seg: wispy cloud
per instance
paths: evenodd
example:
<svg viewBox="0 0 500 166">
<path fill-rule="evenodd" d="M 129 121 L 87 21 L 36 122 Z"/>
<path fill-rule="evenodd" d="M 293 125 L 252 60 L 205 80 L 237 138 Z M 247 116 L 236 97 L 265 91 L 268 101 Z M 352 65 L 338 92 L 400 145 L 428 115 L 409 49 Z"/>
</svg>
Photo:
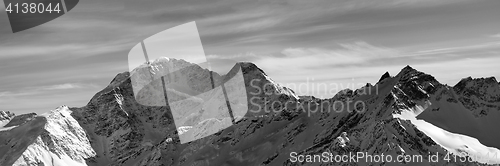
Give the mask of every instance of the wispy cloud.
<svg viewBox="0 0 500 166">
<path fill-rule="evenodd" d="M 42 56 L 52 54 L 57 54 L 70 52 L 74 50 L 83 49 L 87 48 L 86 46 L 74 44 L 65 44 L 63 45 L 56 45 L 58 46 L 50 45 L 45 45 L 47 46 L 39 45 L 31 45 L 27 46 L 27 45 L 8 46 L 4 46 L 0 47 L 0 50 L 2 50 L 2 58 L 9 57 L 33 56 Z"/>
<path fill-rule="evenodd" d="M 386 57 L 390 57 L 395 56 L 399 54 L 397 50 L 383 47 L 374 46 L 365 42 L 359 42 L 340 44 L 338 45 L 342 48 L 338 49 L 332 49 L 334 50 L 315 48 L 287 48 L 280 52 L 288 57 L 302 57 L 306 56 L 308 57 L 315 56 L 327 58 L 338 58 L 346 60 L 346 63 L 361 63 L 367 60 L 375 58 Z"/>
<path fill-rule="evenodd" d="M 42 90 L 61 90 L 72 89 L 83 88 L 82 84 L 77 84 L 65 83 L 67 84 L 62 84 L 46 86 L 38 87 L 35 89 Z"/>
<path fill-rule="evenodd" d="M 275 74 L 274 77 L 285 82 L 290 82 L 295 80 L 313 77 L 317 80 L 327 80 L 345 78 L 352 76 L 376 77 L 384 72 L 383 68 L 389 68 L 389 66 L 397 66 L 394 68 L 399 68 L 408 64 L 419 65 L 434 63 L 445 63 L 455 61 L 465 62 L 472 56 L 476 58 L 494 58 L 496 52 L 500 52 L 500 42 L 486 42 L 478 44 L 463 45 L 454 47 L 449 47 L 429 49 L 417 50 L 405 48 L 394 48 L 374 45 L 364 41 L 349 43 L 338 43 L 336 49 L 314 48 L 299 47 L 282 49 L 279 55 L 267 54 L 259 54 L 251 52 L 243 53 L 232 55 L 209 55 L 208 59 L 222 62 L 251 61 L 264 68 L 266 72 Z M 220 68 L 225 65 L 230 65 L 224 67 L 224 72 L 231 68 L 234 63 L 221 63 L 216 66 Z M 347 75 L 336 72 L 334 76 L 329 73 L 332 71 L 344 71 L 349 68 L 352 72 L 346 72 Z M 377 70 L 366 70 L 369 68 L 377 68 Z M 373 73 L 367 71 L 379 71 Z M 356 71 L 362 72 L 352 73 Z"/>
<path fill-rule="evenodd" d="M 24 96 L 36 94 L 35 92 L 27 91 L 19 91 L 15 92 L 11 91 L 6 91 L 4 92 L 0 92 L 0 99 L 4 97 L 15 97 Z"/>
<path fill-rule="evenodd" d="M 237 61 L 250 61 L 255 63 L 279 82 L 286 83 L 309 77 L 331 81 L 344 81 L 350 78 L 366 78 L 355 82 L 373 82 L 386 70 L 396 71 L 407 64 L 443 63 L 464 64 L 468 56 L 484 58 L 498 52 L 495 45 L 474 46 L 485 42 L 477 42 L 463 48 L 458 43 L 475 40 L 479 36 L 485 38 L 484 32 L 498 32 L 500 24 L 498 7 L 499 1 L 451 0 L 316 0 L 302 1 L 298 0 L 258 1 L 249 0 L 159 1 L 151 0 L 147 2 L 112 0 L 104 2 L 97 0 L 87 0 L 72 11 L 57 19 L 21 33 L 13 34 L 7 26 L 0 26 L 0 79 L 0 107 L 31 111 L 56 107 L 58 103 L 70 105 L 82 105 L 96 92 L 107 85 L 116 73 L 127 70 L 127 52 L 138 42 L 158 32 L 187 22 L 196 21 L 198 28 L 208 59 L 217 59 L 216 67 L 229 66 L 222 71 L 227 71 Z M 8 19 L 0 19 L 0 24 L 8 25 Z M 87 87 L 87 83 L 96 83 L 98 87 Z M 7 18 L 6 14 L 0 12 L 0 18 Z M 430 42 L 442 44 L 430 46 Z M 79 81 L 85 84 L 72 84 Z"/>
<path fill-rule="evenodd" d="M 290 85 L 296 85 L 301 82 L 303 83 L 307 82 L 313 87 L 319 84 L 328 85 L 326 89 L 331 89 L 335 92 L 344 88 L 357 88 L 369 82 L 374 83 L 386 71 L 391 71 L 391 74 L 396 74 L 400 69 L 406 65 L 411 65 L 419 70 L 432 74 L 445 83 L 453 85 L 459 79 L 470 75 L 479 76 L 490 76 L 500 74 L 493 69 L 498 59 L 496 52 L 500 53 L 500 43 L 494 42 L 487 42 L 479 44 L 474 44 L 462 46 L 423 50 L 411 51 L 406 48 L 392 48 L 372 45 L 366 42 L 361 41 L 352 43 L 345 43 L 339 44 L 339 49 L 307 48 L 286 48 L 280 52 L 285 56 L 261 56 L 255 61 L 257 65 L 262 67 L 273 78 L 279 82 Z M 328 91 L 308 88 L 306 92 L 302 89 L 295 89 L 303 95 L 315 95 L 325 97 L 330 97 L 336 94 Z M 459 68 L 450 66 L 462 66 Z"/>
<path fill-rule="evenodd" d="M 238 61 L 245 61 L 245 60 L 258 58 L 261 57 L 253 52 L 244 52 L 246 53 L 242 53 L 231 55 L 217 55 L 213 54 L 207 55 L 207 58 L 210 59 L 216 59 L 214 60 L 221 59 L 228 59 Z"/>
<path fill-rule="evenodd" d="M 500 38 L 500 33 L 496 34 L 491 36 L 491 37 L 498 38 Z"/>
<path fill-rule="evenodd" d="M 71 44 L 51 45 L 29 44 L 9 46 L 0 46 L 0 50 L 2 50 L 2 55 L 0 59 L 11 58 L 15 57 L 16 58 L 35 56 L 57 56 L 63 58 L 67 58 L 68 56 L 77 57 L 85 57 L 99 55 L 114 52 L 125 49 L 125 46 L 129 46 L 125 43 L 110 42 L 106 45 L 98 44 Z"/>
<path fill-rule="evenodd" d="M 485 42 L 487 43 L 482 43 L 478 44 L 468 45 L 457 47 L 451 47 L 435 49 L 429 50 L 419 51 L 414 54 L 418 55 L 435 54 L 446 54 L 460 52 L 470 51 L 474 51 L 488 49 L 496 49 L 500 48 L 500 42 Z"/>
<path fill-rule="evenodd" d="M 365 42 L 359 41 L 359 42 L 339 44 L 340 48 L 336 49 L 310 48 L 287 48 L 281 51 L 282 57 L 270 57 L 259 60 L 260 63 L 266 66 L 275 66 L 272 64 L 294 64 L 295 67 L 305 69 L 316 66 L 335 65 L 353 65 L 366 63 L 373 59 L 392 57 L 398 56 L 402 54 L 398 50 L 379 46 L 375 46 Z"/>
<path fill-rule="evenodd" d="M 8 91 L 0 92 L 0 98 L 3 97 L 15 97 L 33 95 L 45 93 L 48 91 L 70 90 L 75 89 L 80 89 L 92 87 L 96 87 L 94 86 L 96 85 L 88 84 L 70 83 L 66 83 L 64 84 L 60 84 L 43 86 L 39 86 L 20 88 L 22 89 Z"/>
<path fill-rule="evenodd" d="M 15 111 L 13 112 L 19 115 L 20 114 L 33 112 L 40 113 L 46 112 L 58 106 L 64 105 L 75 106 L 82 106 L 89 101 L 93 94 L 103 87 L 92 84 L 80 83 L 65 83 L 63 84 L 59 84 L 39 86 L 34 86 L 0 92 L 0 110 L 4 110 Z"/>
</svg>

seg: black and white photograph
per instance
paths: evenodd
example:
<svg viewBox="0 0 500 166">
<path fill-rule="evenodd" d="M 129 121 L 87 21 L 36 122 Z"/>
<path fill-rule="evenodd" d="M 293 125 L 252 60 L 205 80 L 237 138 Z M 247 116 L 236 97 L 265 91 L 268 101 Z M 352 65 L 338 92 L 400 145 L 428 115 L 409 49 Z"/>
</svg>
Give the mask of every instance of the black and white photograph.
<svg viewBox="0 0 500 166">
<path fill-rule="evenodd" d="M 500 6 L 500 0 L 2 0 L 0 15 L 0 166 L 359 166 L 500 166 L 500 81 Z"/>
</svg>

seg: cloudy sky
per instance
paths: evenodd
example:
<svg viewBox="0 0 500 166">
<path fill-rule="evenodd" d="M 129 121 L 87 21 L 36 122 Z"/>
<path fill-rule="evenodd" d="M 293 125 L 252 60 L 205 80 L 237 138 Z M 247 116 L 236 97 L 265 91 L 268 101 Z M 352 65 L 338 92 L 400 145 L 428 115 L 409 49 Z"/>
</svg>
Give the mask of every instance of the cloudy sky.
<svg viewBox="0 0 500 166">
<path fill-rule="evenodd" d="M 184 0 L 180 1 L 162 0 L 130 1 L 116 0 L 83 0 L 67 14 L 41 26 L 13 34 L 5 13 L 0 13 L 0 110 L 9 110 L 17 114 L 32 112 L 43 113 L 61 105 L 84 106 L 94 94 L 106 86 L 116 74 L 128 70 L 127 55 L 131 48 L 142 40 L 156 33 L 187 22 L 196 21 L 205 53 L 209 59 L 227 63 L 217 63 L 219 73 L 227 70 L 237 61 L 253 61 L 277 82 L 294 88 L 301 95 L 313 95 L 323 97 L 333 97 L 331 89 L 357 88 L 368 82 L 374 84 L 384 72 L 388 71 L 393 75 L 407 65 L 435 76 L 440 82 L 453 85 L 466 76 L 481 77 L 500 76 L 500 7 L 500 1 L 496 0 L 309 0 Z M 327 89 L 313 87 L 321 84 L 329 85 Z M 2 2 L 0 8 L 5 9 Z"/>
</svg>

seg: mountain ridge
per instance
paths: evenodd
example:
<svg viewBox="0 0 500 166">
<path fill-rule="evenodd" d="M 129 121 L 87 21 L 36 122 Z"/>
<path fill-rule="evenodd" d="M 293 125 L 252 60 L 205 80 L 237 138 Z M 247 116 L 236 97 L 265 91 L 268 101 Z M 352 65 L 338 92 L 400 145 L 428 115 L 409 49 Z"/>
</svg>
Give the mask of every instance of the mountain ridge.
<svg viewBox="0 0 500 166">
<path fill-rule="evenodd" d="M 292 164 L 288 157 L 293 152 L 300 154 L 317 154 L 324 151 L 332 151 L 339 154 L 362 151 L 395 155 L 402 154 L 424 155 L 437 152 L 443 154 L 456 149 L 438 143 L 432 138 L 413 121 L 394 115 L 407 114 L 416 114 L 426 120 L 425 114 L 435 109 L 434 104 L 429 106 L 428 103 L 437 103 L 454 98 L 452 88 L 441 84 L 432 76 L 416 70 L 409 66 L 404 67 L 396 76 L 391 77 L 387 71 L 374 86 L 369 84 L 358 89 L 339 92 L 331 99 L 304 98 L 300 99 L 292 90 L 276 83 L 261 69 L 252 63 L 239 62 L 226 74 L 221 76 L 220 82 L 226 82 L 241 69 L 249 101 L 248 109 L 257 111 L 248 113 L 233 125 L 214 134 L 186 144 L 180 144 L 179 133 L 190 129 L 173 125 L 175 120 L 167 106 L 144 106 L 135 101 L 130 72 L 118 73 L 108 86 L 94 95 L 85 107 L 77 108 L 61 108 L 70 112 L 71 116 L 77 123 L 86 134 L 88 144 L 95 153 L 85 152 L 80 157 L 85 158 L 86 165 L 215 165 L 245 164 L 250 165 L 271 165 Z M 347 132 L 351 142 L 345 150 L 335 146 L 332 141 L 342 132 Z M 206 73 L 204 69 L 193 66 L 187 72 Z M 18 116 L 19 121 L 33 122 L 33 120 L 24 120 L 34 115 Z M 451 163 L 458 165 L 476 165 L 477 161 L 464 163 Z M 161 69 L 162 61 L 151 63 Z M 439 165 L 451 164 L 446 162 L 432 163 Z M 365 105 L 355 102 L 348 101 L 362 101 Z M 312 163 L 301 163 L 305 165 L 316 165 Z M 28 124 L 16 123 L 22 127 Z M 338 107 L 337 103 L 342 103 L 342 108 Z M 365 162 L 358 165 L 370 164 Z"/>
</svg>

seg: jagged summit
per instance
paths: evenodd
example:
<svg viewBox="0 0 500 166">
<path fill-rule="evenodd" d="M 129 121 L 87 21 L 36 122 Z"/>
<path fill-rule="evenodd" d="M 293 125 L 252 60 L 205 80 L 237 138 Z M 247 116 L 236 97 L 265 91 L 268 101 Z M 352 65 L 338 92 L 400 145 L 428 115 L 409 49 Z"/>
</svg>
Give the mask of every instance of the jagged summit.
<svg viewBox="0 0 500 166">
<path fill-rule="evenodd" d="M 254 64 L 250 62 L 238 62 L 232 67 L 226 75 L 224 75 L 224 81 L 226 81 L 231 78 L 239 72 L 241 68 L 241 72 L 245 75 L 246 74 L 250 74 L 266 76 L 268 75 L 261 69 Z"/>
<path fill-rule="evenodd" d="M 401 101 L 404 102 L 407 106 L 412 107 L 416 104 L 415 101 L 419 101 L 427 99 L 429 95 L 435 93 L 438 88 L 443 85 L 437 81 L 433 76 L 417 70 L 408 65 L 402 69 L 397 75 L 393 77 L 393 82 L 394 86 L 393 93 L 403 95 L 399 97 L 405 97 L 405 99 Z"/>
<path fill-rule="evenodd" d="M 133 79 L 134 74 L 141 74 L 138 72 L 152 72 L 158 76 L 165 75 L 164 72 L 168 73 L 170 67 L 176 68 L 180 69 L 174 74 L 184 75 L 188 74 L 188 77 L 205 78 L 210 78 L 211 74 L 214 82 L 214 86 L 218 86 L 223 82 L 227 81 L 232 78 L 241 69 L 247 89 L 252 88 L 251 83 L 253 79 L 258 86 L 265 85 L 274 85 L 273 89 L 277 90 L 276 94 L 284 94 L 293 98 L 298 99 L 294 91 L 286 87 L 284 87 L 276 83 L 261 69 L 251 62 L 238 62 L 233 67 L 226 75 L 220 76 L 218 73 L 204 69 L 197 65 L 181 59 L 179 60 L 171 58 L 161 58 L 154 61 L 146 68 L 145 66 L 139 67 L 130 72 L 125 72 L 117 74 L 107 87 L 95 95 L 88 104 L 92 105 L 101 96 L 107 93 L 114 93 L 113 90 L 117 88 L 124 89 L 131 88 L 132 81 L 142 81 L 137 79 Z M 193 79 L 186 83 L 191 87 L 206 87 L 201 83 L 210 84 L 210 80 L 200 80 L 196 85 L 196 79 Z"/>
<path fill-rule="evenodd" d="M 408 65 L 401 69 L 401 71 L 396 75 L 402 77 L 403 80 L 405 80 L 417 75 L 426 74 L 422 72 L 415 69 Z"/>
<path fill-rule="evenodd" d="M 187 61 L 183 59 L 178 59 L 165 57 L 161 57 L 157 59 L 156 59 L 151 62 L 146 62 L 137 67 L 131 71 L 130 70 L 131 74 L 147 69 L 154 73 L 166 69 L 161 69 L 164 67 L 169 67 L 168 69 L 173 70 L 171 69 L 177 70 L 188 67 L 193 66 L 202 67 L 198 66 L 202 64 L 197 64 L 190 62 Z"/>
<path fill-rule="evenodd" d="M 133 72 L 139 69 L 144 68 L 148 68 L 152 66 L 150 65 L 153 65 L 161 63 L 167 63 L 173 60 L 184 61 L 182 62 L 188 63 L 190 62 L 187 62 L 182 59 L 177 59 L 165 57 L 161 57 L 157 59 L 152 60 L 154 61 L 152 62 L 145 62 L 141 64 L 142 65 L 136 67 L 136 68 L 131 71 L 132 72 Z"/>
<path fill-rule="evenodd" d="M 492 90 L 498 87 L 497 81 L 495 77 L 479 78 L 473 78 L 470 76 L 462 79 L 454 86 L 453 87 L 456 91 L 460 92 L 468 88 L 493 88 Z"/>
<path fill-rule="evenodd" d="M 415 69 L 409 65 L 406 65 L 405 67 L 401 69 L 401 71 L 397 74 L 399 75 L 404 74 L 402 75 L 406 74 L 417 73 L 421 73 L 421 72 Z"/>
<path fill-rule="evenodd" d="M 456 86 L 460 84 L 469 83 L 467 82 L 472 82 L 480 84 L 491 84 L 493 85 L 498 83 L 496 78 L 492 76 L 493 77 L 479 78 L 473 78 L 470 76 L 465 78 L 464 78 L 460 80 L 461 81 L 454 86 Z"/>
<path fill-rule="evenodd" d="M 254 112 L 249 111 L 244 117 L 254 118 L 270 112 L 260 111 L 263 107 L 269 107 L 277 105 L 267 101 L 278 101 L 282 103 L 298 100 L 294 92 L 273 82 L 264 71 L 252 63 L 243 62 L 235 64 L 228 73 L 220 78 L 214 78 L 214 82 L 222 82 L 228 93 L 229 103 L 217 101 L 224 101 L 224 96 L 219 100 L 219 96 L 213 95 L 213 99 L 206 100 L 209 108 L 198 111 L 194 106 L 204 96 L 194 96 L 190 99 L 167 106 L 149 106 L 138 103 L 133 91 L 131 78 L 135 72 L 140 70 L 118 74 L 107 88 L 96 94 L 88 105 L 82 108 L 72 108 L 74 117 L 80 122 L 83 128 L 93 133 L 90 138 L 97 141 L 92 142 L 93 147 L 96 147 L 97 157 L 89 160 L 99 164 L 106 160 L 123 165 L 142 165 L 135 161 L 155 163 L 159 161 L 149 160 L 149 157 L 158 157 L 165 158 L 166 154 L 178 152 L 174 150 L 162 152 L 167 140 L 179 141 L 181 137 L 175 133 L 183 132 L 182 136 L 192 133 L 184 129 L 194 130 L 197 120 L 205 116 L 204 112 L 213 111 L 212 106 L 219 109 L 231 103 L 232 111 L 236 111 L 240 108 L 248 107 L 248 110 L 258 110 Z M 195 65 L 190 66 L 175 74 L 190 81 L 181 85 L 191 87 L 189 84 L 211 73 Z M 215 92 L 221 88 L 220 83 L 215 83 L 215 91 L 211 91 L 212 87 L 210 80 L 203 82 L 206 84 L 196 84 L 196 87 L 210 85 L 209 93 Z M 186 107 L 185 116 L 174 115 L 172 110 L 182 106 Z M 151 63 L 156 73 L 168 68 L 161 63 Z M 172 62 L 185 63 L 170 58 L 168 63 Z M 207 121 L 205 125 L 210 125 L 211 121 Z M 249 102 L 240 102 L 247 99 Z M 179 64 L 171 63 L 175 66 Z M 159 154 L 163 156 L 154 156 Z"/>
<path fill-rule="evenodd" d="M 192 63 L 186 61 L 182 59 L 176 59 L 164 57 L 163 57 L 156 60 L 149 64 L 149 65 L 145 63 L 131 71 L 132 72 L 124 72 L 117 74 L 108 86 L 110 86 L 114 87 L 119 84 L 123 83 L 125 80 L 130 78 L 131 74 L 134 74 L 138 70 L 152 66 L 157 65 L 164 63 L 170 62 L 174 64 L 180 64 L 184 66 L 188 65 L 197 66 L 199 65 Z M 237 62 L 233 67 L 225 76 L 230 76 L 234 75 L 234 72 L 237 67 L 241 67 L 243 73 L 246 74 L 252 72 L 257 72 L 267 76 L 267 74 L 261 69 L 251 62 Z M 217 73 L 212 71 L 211 71 L 213 73 Z"/>
<path fill-rule="evenodd" d="M 251 84 L 259 81 L 259 87 L 263 87 L 263 90 L 268 91 L 266 90 L 274 91 L 273 93 L 276 95 L 282 95 L 289 96 L 286 98 L 293 98 L 294 100 L 298 100 L 299 98 L 292 89 L 288 88 L 277 83 L 268 76 L 263 70 L 253 63 L 249 62 L 238 62 L 228 74 L 226 77 L 233 77 L 229 74 L 236 68 L 240 66 L 245 79 L 245 83 L 247 86 L 247 90 L 251 90 L 251 89 L 256 86 Z M 267 85 L 272 85 L 273 87 L 272 89 L 268 89 Z"/>
<path fill-rule="evenodd" d="M 114 78 L 110 83 L 108 86 L 113 86 L 113 87 L 122 83 L 126 80 L 129 79 L 130 75 L 130 72 L 124 72 L 117 74 Z"/>
<path fill-rule="evenodd" d="M 384 73 L 381 77 L 378 82 L 380 82 L 385 79 L 388 78 L 390 78 L 391 77 L 388 71 Z"/>
<path fill-rule="evenodd" d="M 460 95 L 464 97 L 462 98 L 466 98 L 468 99 L 463 102 L 469 102 L 474 101 L 470 99 L 473 95 L 475 99 L 476 98 L 480 99 L 487 102 L 500 102 L 500 87 L 495 77 L 480 78 L 476 78 L 468 77 L 463 79 L 454 86 L 453 85 L 453 89 Z M 466 108 L 467 107 L 471 106 L 468 104 L 466 104 Z"/>
<path fill-rule="evenodd" d="M 394 112 L 404 113 L 418 109 L 425 112 L 439 112 L 430 109 L 446 109 L 447 100 L 457 96 L 452 92 L 444 91 L 449 87 L 441 85 L 432 76 L 416 70 L 409 66 L 404 67 L 397 75 L 392 77 L 386 71 L 375 87 L 369 84 L 357 90 L 345 89 L 330 99 L 318 99 L 313 96 L 296 96 L 292 90 L 276 83 L 261 69 L 251 62 L 238 62 L 226 75 L 220 76 L 220 83 L 212 84 L 208 81 L 194 82 L 212 73 L 196 65 L 192 65 L 176 74 L 188 81 L 174 87 L 210 87 L 209 91 L 216 88 L 223 89 L 219 86 L 223 83 L 228 93 L 228 100 L 222 95 L 207 95 L 207 110 L 193 107 L 203 97 L 192 95 L 193 99 L 166 106 L 152 106 L 139 104 L 134 95 L 131 76 L 137 72 L 152 71 L 159 74 L 170 65 L 182 67 L 185 61 L 172 59 L 161 59 L 151 63 L 148 67 L 118 74 L 107 87 L 95 95 L 86 107 L 72 108 L 62 107 L 41 116 L 31 115 L 17 117 L 19 122 L 28 121 L 28 123 L 16 123 L 15 127 L 2 133 L 17 131 L 31 131 L 20 134 L 21 140 L 7 139 L 0 131 L 0 148 L 9 149 L 13 146 L 17 146 L 18 151 L 8 151 L 9 157 L 3 157 L 0 152 L 0 165 L 9 165 L 15 161 L 21 163 L 41 163 L 52 166 L 49 159 L 54 159 L 60 165 L 76 165 L 58 159 L 66 159 L 91 166 L 96 165 L 277 165 L 290 165 L 290 149 L 303 154 L 319 154 L 326 151 L 337 153 L 350 152 L 374 152 L 393 155 L 404 154 L 420 154 L 425 157 L 430 153 L 446 154 L 446 150 L 435 139 L 410 120 L 394 117 Z M 196 124 L 198 120 L 208 118 L 202 113 L 229 105 L 233 108 L 247 108 L 251 112 L 221 131 L 185 144 L 181 143 L 180 138 L 191 133 L 198 128 L 217 125 L 216 121 L 211 120 Z M 344 132 L 350 140 L 343 149 L 335 145 L 333 140 Z M 483 151 L 474 144 L 463 144 L 466 152 Z M 174 115 L 173 106 L 185 108 L 185 112 L 179 111 L 182 115 Z M 439 95 L 444 96 L 441 104 L 434 100 Z M 422 163 L 419 165 L 430 165 L 436 163 Z M 462 107 L 450 107 L 452 111 Z M 362 90 L 376 93 L 362 93 Z M 234 91 L 243 92 L 230 95 Z M 240 102 L 248 98 L 248 103 Z M 427 108 L 429 101 L 434 103 Z M 185 121 L 177 123 L 186 116 Z M 39 155 L 33 152 L 43 152 Z"/>
<path fill-rule="evenodd" d="M 267 74 L 261 69 L 254 64 L 255 63 L 249 62 L 238 62 L 236 65 L 242 66 L 241 67 L 244 74 L 249 72 L 251 71 L 255 71 L 260 72 L 265 75 L 267 76 Z"/>
<path fill-rule="evenodd" d="M 436 85 L 440 84 L 433 76 L 417 70 L 408 65 L 402 69 L 402 70 L 395 76 L 399 78 L 399 82 L 414 82 L 418 84 L 422 84 L 424 83 L 426 84 L 431 83 L 432 85 Z"/>
</svg>

